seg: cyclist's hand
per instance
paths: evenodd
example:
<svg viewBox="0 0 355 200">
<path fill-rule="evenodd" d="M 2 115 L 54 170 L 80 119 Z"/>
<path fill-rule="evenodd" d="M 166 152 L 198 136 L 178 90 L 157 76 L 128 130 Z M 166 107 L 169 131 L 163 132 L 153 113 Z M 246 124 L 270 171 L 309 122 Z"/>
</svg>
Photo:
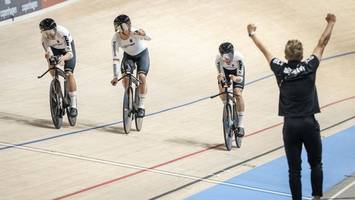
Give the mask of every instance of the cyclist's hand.
<svg viewBox="0 0 355 200">
<path fill-rule="evenodd" d="M 144 30 L 142 29 L 138 29 L 140 30 L 136 30 L 134 33 L 134 34 L 142 36 L 145 36 L 146 34 Z"/>
<path fill-rule="evenodd" d="M 111 84 L 114 86 L 116 86 L 118 82 L 118 79 L 117 78 L 113 78 L 111 81 Z"/>
<path fill-rule="evenodd" d="M 221 73 L 219 73 L 217 77 L 217 80 L 221 82 L 222 81 L 225 79 L 224 75 Z"/>
<path fill-rule="evenodd" d="M 50 56 L 48 53 L 45 53 L 45 57 L 47 60 L 51 57 Z"/>
<path fill-rule="evenodd" d="M 234 82 L 238 82 L 239 80 L 240 79 L 236 76 L 231 74 L 230 76 L 229 74 L 229 78 Z"/>
<path fill-rule="evenodd" d="M 64 63 L 65 59 L 64 61 L 64 56 L 60 56 L 58 59 L 58 64 L 62 66 L 64 66 L 65 62 Z"/>
<path fill-rule="evenodd" d="M 248 24 L 247 29 L 248 33 L 250 34 L 256 32 L 256 27 L 257 29 L 256 25 L 252 24 Z"/>
</svg>

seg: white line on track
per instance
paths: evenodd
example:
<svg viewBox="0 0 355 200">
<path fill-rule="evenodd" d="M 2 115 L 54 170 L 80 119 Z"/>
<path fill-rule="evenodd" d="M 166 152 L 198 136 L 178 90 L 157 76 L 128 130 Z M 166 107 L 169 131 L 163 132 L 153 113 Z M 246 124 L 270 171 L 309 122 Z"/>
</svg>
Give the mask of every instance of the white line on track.
<svg viewBox="0 0 355 200">
<path fill-rule="evenodd" d="M 341 194 L 354 185 L 355 185 L 355 180 L 341 190 L 329 198 L 329 200 L 332 200 L 339 196 Z"/>
<path fill-rule="evenodd" d="M 260 192 L 272 194 L 281 196 L 292 197 L 289 193 L 280 192 L 276 191 L 248 186 L 221 181 L 213 179 L 207 179 L 195 176 L 166 171 L 162 170 L 152 169 L 145 167 L 131 164 L 123 163 L 95 158 L 85 156 L 50 150 L 39 148 L 24 146 L 17 146 L 13 144 L 5 142 L 0 142 L 0 145 L 6 146 L 10 146 L 18 149 L 36 152 L 64 157 L 99 163 L 117 166 L 122 167 L 139 170 L 142 170 L 150 172 L 155 173 L 172 176 L 182 178 L 201 181 L 209 183 L 217 184 L 227 186 L 244 189 Z M 303 199 L 312 199 L 309 197 L 303 197 Z"/>
</svg>

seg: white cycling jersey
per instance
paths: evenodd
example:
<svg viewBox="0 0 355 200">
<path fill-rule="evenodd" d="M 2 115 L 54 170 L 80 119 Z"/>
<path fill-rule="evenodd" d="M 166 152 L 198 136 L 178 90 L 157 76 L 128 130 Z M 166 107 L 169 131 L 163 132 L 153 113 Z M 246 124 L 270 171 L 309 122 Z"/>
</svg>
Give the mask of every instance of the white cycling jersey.
<svg viewBox="0 0 355 200">
<path fill-rule="evenodd" d="M 119 60 L 119 48 L 120 48 L 126 53 L 129 55 L 133 56 L 137 55 L 146 49 L 147 47 L 144 41 L 145 40 L 151 40 L 151 39 L 148 35 L 142 36 L 134 32 L 138 30 L 132 28 L 132 30 L 128 39 L 126 40 L 121 39 L 118 32 L 115 32 L 112 39 L 112 48 L 113 60 L 115 61 Z"/>
<path fill-rule="evenodd" d="M 218 73 L 220 73 L 224 74 L 224 70 L 222 69 L 231 70 L 237 70 L 237 74 L 235 75 L 242 76 L 243 76 L 244 72 L 244 59 L 240 52 L 235 52 L 234 55 L 232 62 L 229 65 L 223 61 L 223 59 L 221 55 L 217 55 L 215 62 L 217 69 Z"/>
<path fill-rule="evenodd" d="M 53 55 L 53 53 L 51 49 L 51 47 L 57 49 L 63 49 L 67 52 L 72 52 L 72 48 L 71 43 L 73 40 L 70 33 L 69 32 L 65 27 L 58 25 L 56 29 L 58 31 L 56 31 L 54 39 L 51 39 L 43 35 L 41 39 L 44 50 L 52 55 Z"/>
</svg>

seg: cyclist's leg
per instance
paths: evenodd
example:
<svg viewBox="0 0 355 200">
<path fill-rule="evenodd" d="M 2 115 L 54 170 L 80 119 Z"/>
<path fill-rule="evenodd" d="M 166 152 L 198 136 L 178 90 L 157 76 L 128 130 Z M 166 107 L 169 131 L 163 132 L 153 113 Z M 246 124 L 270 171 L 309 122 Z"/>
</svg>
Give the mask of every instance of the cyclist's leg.
<svg viewBox="0 0 355 200">
<path fill-rule="evenodd" d="M 138 57 L 137 62 L 138 77 L 141 82 L 142 82 L 139 87 L 139 99 L 140 99 L 138 107 L 140 109 L 144 109 L 144 101 L 147 95 L 147 82 L 146 78 L 149 71 L 150 64 L 149 53 L 148 49 L 146 49 L 140 53 L 137 57 Z"/>
<path fill-rule="evenodd" d="M 75 68 L 76 62 L 76 54 L 74 42 L 73 40 L 72 43 L 71 41 L 73 57 L 69 60 L 65 61 L 64 69 L 66 74 L 68 86 L 68 92 L 70 99 L 70 105 L 71 109 L 70 113 L 72 116 L 76 116 L 77 112 L 77 87 L 75 78 L 73 73 Z"/>
<path fill-rule="evenodd" d="M 134 62 L 131 57 L 132 56 L 130 56 L 126 53 L 124 52 L 121 64 L 121 74 L 124 76 L 126 74 L 127 70 L 130 70 L 131 74 L 133 72 L 134 66 Z M 127 89 L 129 83 L 129 79 L 130 78 L 126 77 L 122 79 L 122 83 L 125 89 Z"/>
</svg>

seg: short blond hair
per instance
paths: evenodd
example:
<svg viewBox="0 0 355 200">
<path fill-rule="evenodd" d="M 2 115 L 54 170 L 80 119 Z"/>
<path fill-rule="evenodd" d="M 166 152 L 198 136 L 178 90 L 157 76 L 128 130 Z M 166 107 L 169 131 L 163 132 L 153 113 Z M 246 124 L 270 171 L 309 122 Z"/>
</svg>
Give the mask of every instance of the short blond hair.
<svg viewBox="0 0 355 200">
<path fill-rule="evenodd" d="M 285 50 L 285 58 L 288 60 L 294 60 L 301 61 L 303 58 L 303 47 L 302 43 L 298 40 L 294 39 L 296 40 L 290 40 L 286 43 Z"/>
</svg>

